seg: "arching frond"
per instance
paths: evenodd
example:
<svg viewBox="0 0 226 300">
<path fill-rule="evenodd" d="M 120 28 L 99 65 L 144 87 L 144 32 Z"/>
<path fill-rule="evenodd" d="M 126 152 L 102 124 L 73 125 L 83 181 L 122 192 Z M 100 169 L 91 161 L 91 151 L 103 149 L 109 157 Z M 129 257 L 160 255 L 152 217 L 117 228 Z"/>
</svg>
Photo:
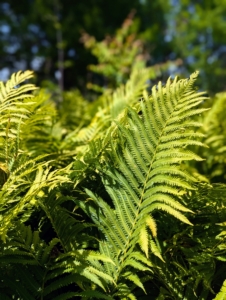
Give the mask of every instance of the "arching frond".
<svg viewBox="0 0 226 300">
<path fill-rule="evenodd" d="M 3 106 L 4 103 L 5 107 L 9 106 L 10 102 L 20 99 L 20 100 L 23 99 L 32 97 L 32 94 L 29 92 L 38 88 L 33 85 L 34 84 L 27 84 L 20 86 L 21 83 L 33 77 L 33 72 L 31 71 L 24 71 L 26 72 L 19 71 L 19 72 L 12 74 L 11 78 L 7 81 L 5 86 L 3 82 L 0 82 L 0 101 Z"/>
<path fill-rule="evenodd" d="M 43 190 L 50 190 L 57 186 L 70 181 L 67 175 L 68 170 L 70 166 L 64 169 L 54 171 L 50 171 L 51 167 L 47 167 L 48 163 L 42 162 L 43 156 L 27 160 L 27 157 L 22 156 L 20 161 L 21 165 L 15 170 L 11 172 L 9 178 L 0 191 L 0 209 L 2 213 L 0 228 L 0 237 L 4 242 L 6 239 L 7 232 L 10 228 L 12 221 L 16 219 L 20 213 L 21 220 L 25 221 L 28 219 L 32 212 L 31 208 L 36 205 L 37 200 L 43 196 Z M 23 193 L 23 197 L 19 196 Z"/>
<path fill-rule="evenodd" d="M 0 148 L 5 150 L 0 152 L 0 161 L 4 163 L 7 168 L 12 158 L 18 156 L 18 146 L 21 127 L 25 120 L 29 118 L 30 112 L 29 108 L 33 102 L 29 99 L 33 97 L 32 91 L 36 89 L 35 85 L 31 84 L 22 84 L 24 81 L 33 77 L 33 72 L 29 71 L 24 72 L 20 72 L 14 73 L 11 77 L 6 83 L 0 82 Z"/>
<path fill-rule="evenodd" d="M 104 273 L 96 267 L 96 262 L 105 261 L 112 263 L 110 259 L 93 251 L 82 250 L 76 250 L 62 254 L 61 241 L 57 238 L 53 238 L 48 245 L 40 239 L 38 231 L 32 232 L 31 228 L 22 225 L 16 222 L 13 229 L 11 229 L 6 243 L 0 247 L 0 260 L 2 272 L 0 276 L 1 282 L 0 291 L 1 295 L 7 295 L 7 289 L 9 289 L 11 294 L 22 299 L 34 299 L 38 298 L 53 299 L 57 296 L 61 295 L 61 299 L 67 299 L 81 294 L 77 292 L 71 293 L 64 290 L 64 286 L 73 285 L 76 289 L 82 280 L 84 286 L 86 281 L 89 286 L 90 282 L 105 289 L 106 281 L 114 282 L 109 275 Z M 103 293 L 93 291 L 93 295 L 88 289 L 83 293 L 94 297 L 99 295 L 103 297 Z M 106 295 L 105 299 L 110 299 Z M 7 276 L 3 273 L 8 272 Z"/>
<path fill-rule="evenodd" d="M 79 145 L 85 145 L 91 141 L 98 138 L 103 137 L 110 125 L 113 119 L 118 118 L 123 111 L 127 105 L 132 105 L 137 102 L 137 99 L 142 96 L 143 91 L 148 87 L 147 82 L 150 76 L 151 69 L 146 68 L 148 69 L 140 70 L 135 69 L 132 73 L 130 78 L 125 85 L 122 85 L 113 92 L 107 90 L 104 95 L 102 95 L 100 100 L 103 99 L 99 105 L 98 111 L 97 111 L 90 124 L 77 132 L 71 133 L 68 137 L 68 142 L 72 142 Z"/>
<path fill-rule="evenodd" d="M 114 210 L 100 197 L 87 190 L 86 191 L 93 201 L 79 204 L 100 228 L 106 239 L 100 246 L 101 252 L 110 256 L 115 263 L 116 267 L 105 264 L 106 271 L 114 275 L 115 281 L 119 284 L 126 269 L 126 263 L 139 243 L 143 251 L 148 255 L 148 248 L 161 258 L 161 251 L 151 238 L 149 247 L 146 225 L 151 226 L 151 233 L 156 236 L 156 229 L 152 214 L 157 210 L 162 210 L 172 215 L 187 224 L 191 224 L 184 213 L 192 211 L 180 203 L 180 190 L 193 190 L 194 178 L 181 168 L 181 162 L 188 160 L 203 160 L 189 149 L 189 145 L 197 144 L 202 145 L 197 139 L 201 136 L 196 133 L 194 127 L 198 126 L 191 118 L 207 110 L 195 108 L 206 98 L 203 93 L 196 93 L 193 86 L 198 73 L 194 73 L 189 80 L 179 80 L 168 81 L 165 87 L 160 83 L 152 89 L 151 97 L 142 101 L 134 108 L 129 107 L 126 114 L 117 123 L 117 128 L 112 135 L 111 150 L 109 158 L 99 171 L 102 177 L 103 183 L 113 202 Z M 184 134 L 183 126 L 190 129 Z"/>
</svg>

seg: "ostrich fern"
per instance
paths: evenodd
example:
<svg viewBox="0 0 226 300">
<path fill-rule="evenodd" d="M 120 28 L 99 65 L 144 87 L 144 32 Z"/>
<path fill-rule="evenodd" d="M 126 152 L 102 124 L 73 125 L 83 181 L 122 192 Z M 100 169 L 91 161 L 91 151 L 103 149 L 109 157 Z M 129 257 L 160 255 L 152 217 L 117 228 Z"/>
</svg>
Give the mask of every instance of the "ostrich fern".
<svg viewBox="0 0 226 300">
<path fill-rule="evenodd" d="M 86 202 L 75 201 L 90 217 L 105 237 L 100 243 L 100 252 L 111 257 L 115 265 L 105 263 L 103 267 L 105 272 L 113 277 L 118 287 L 112 286 L 111 291 L 115 297 L 134 298 L 132 291 L 136 285 L 144 289 L 143 280 L 133 273 L 131 269 L 153 272 L 151 262 L 148 258 L 151 252 L 163 260 L 160 249 L 155 241 L 157 234 L 157 228 L 154 214 L 156 210 L 162 210 L 184 222 L 191 225 L 185 214 L 192 211 L 182 204 L 181 191 L 188 191 L 193 189 L 194 178 L 181 168 L 181 162 L 189 160 L 201 160 L 201 158 L 188 149 L 190 145 L 204 146 L 198 139 L 203 135 L 194 130 L 201 125 L 191 118 L 207 110 L 203 108 L 195 108 L 206 98 L 203 93 L 195 93 L 194 84 L 198 73 L 194 73 L 188 80 L 180 80 L 168 81 L 164 88 L 161 83 L 152 89 L 152 94 L 150 98 L 146 97 L 133 107 L 128 107 L 122 116 L 116 121 L 116 125 L 112 125 L 110 149 L 105 160 L 97 169 L 105 189 L 112 200 L 112 204 L 97 194 L 87 189 L 86 190 L 90 200 Z"/>
<path fill-rule="evenodd" d="M 203 134 L 198 131 L 200 126 L 199 117 L 206 109 L 197 107 L 206 99 L 204 93 L 196 92 L 194 85 L 198 73 L 194 73 L 188 80 L 169 79 L 165 86 L 160 83 L 152 89 L 150 97 L 145 90 L 149 70 L 132 75 L 128 83 L 111 94 L 102 95 L 105 100 L 100 100 L 108 106 L 93 107 L 93 116 L 87 112 L 90 125 L 69 130 L 64 139 L 56 147 L 56 151 L 44 143 L 41 137 L 46 131 L 51 138 L 51 127 L 56 119 L 56 110 L 46 102 L 47 96 L 43 93 L 32 97 L 36 86 L 22 83 L 33 75 L 29 72 L 14 74 L 6 85 L 1 82 L 0 124 L 1 128 L 0 177 L 0 233 L 2 241 L 0 245 L 0 291 L 2 299 L 72 299 L 76 297 L 83 299 L 138 299 L 146 292 L 151 299 L 196 299 L 197 293 L 205 300 L 210 290 L 213 294 L 212 284 L 216 271 L 221 285 L 225 267 L 223 262 L 217 272 L 216 261 L 225 261 L 225 231 L 220 231 L 225 225 L 225 186 L 201 185 L 182 164 L 191 160 L 202 161 L 201 157 L 192 152 L 192 146 L 202 146 Z M 200 226 L 205 232 L 203 239 L 199 236 Z M 155 296 L 150 295 L 151 288 L 156 285 L 160 287 L 153 288 Z M 201 207 L 205 214 L 205 220 L 200 214 Z M 40 138 L 36 145 L 34 135 Z M 59 130 L 63 130 L 62 124 L 58 123 Z M 135 80 L 141 74 L 137 85 Z M 224 291 L 223 286 L 219 298 Z"/>
<path fill-rule="evenodd" d="M 0 236 L 2 241 L 0 250 L 1 272 L 0 281 L 1 297 L 7 298 L 14 297 L 21 299 L 58 299 L 68 299 L 75 295 L 79 297 L 82 289 L 84 296 L 90 293 L 92 283 L 105 290 L 106 282 L 113 282 L 112 278 L 98 270 L 99 261 L 107 261 L 111 263 L 111 259 L 94 251 L 86 250 L 92 238 L 83 233 L 81 238 L 80 232 L 91 225 L 78 222 L 71 216 L 69 211 L 60 205 L 70 200 L 61 194 L 60 187 L 65 184 L 72 185 L 68 175 L 70 174 L 71 164 L 63 168 L 55 168 L 51 159 L 45 153 L 34 158 L 35 148 L 30 152 L 27 134 L 35 133 L 42 117 L 46 126 L 44 115 L 48 116 L 48 106 L 40 109 L 39 104 L 44 101 L 45 97 L 35 97 L 30 92 L 36 89 L 32 84 L 23 84 L 23 81 L 31 77 L 33 73 L 29 72 L 14 74 L 6 84 L 1 83 L 1 90 L 0 123 L 2 134 L 1 163 L 0 218 Z M 35 214 L 42 215 L 41 221 L 49 222 L 53 229 L 53 237 L 48 244 L 39 237 L 40 227 L 37 231 L 23 225 L 28 222 L 34 226 L 33 218 Z M 95 291 L 99 298 L 108 299 L 103 293 Z M 70 284 L 72 291 L 68 293 L 63 288 Z M 52 259 L 53 250 L 58 254 Z M 68 228 L 71 228 L 69 239 Z M 78 292 L 78 285 L 82 287 Z M 33 101 L 27 100 L 33 97 Z M 63 219 L 58 218 L 63 215 Z M 25 125 L 29 126 L 30 131 Z"/>
</svg>

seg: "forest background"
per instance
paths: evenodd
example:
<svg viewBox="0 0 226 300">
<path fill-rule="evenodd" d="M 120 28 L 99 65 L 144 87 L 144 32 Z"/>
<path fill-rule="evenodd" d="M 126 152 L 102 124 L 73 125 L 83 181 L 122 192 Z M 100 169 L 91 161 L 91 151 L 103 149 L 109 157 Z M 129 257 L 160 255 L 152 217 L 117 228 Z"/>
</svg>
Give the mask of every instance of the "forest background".
<svg viewBox="0 0 226 300">
<path fill-rule="evenodd" d="M 167 69 L 161 76 L 177 75 L 187 76 L 192 72 L 198 69 L 202 73 L 199 80 L 201 88 L 213 93 L 225 90 L 225 75 L 226 53 L 225 36 L 226 24 L 225 20 L 226 10 L 226 1 L 214 0 L 200 0 L 196 1 L 178 0 L 122 0 L 117 0 L 110 2 L 99 0 L 72 1 L 68 0 L 28 0 L 16 1 L 11 0 L 0 3 L 0 78 L 5 81 L 13 71 L 32 69 L 36 72 L 38 85 L 46 79 L 55 82 L 57 78 L 62 89 L 79 88 L 83 93 L 87 92 L 86 85 L 88 81 L 98 82 L 102 79 L 92 73 L 86 66 L 97 63 L 97 59 L 84 46 L 84 33 L 94 36 L 99 42 L 108 36 L 113 35 L 130 13 L 134 14 L 134 25 L 132 30 L 145 45 L 146 63 L 149 66 L 169 61 L 173 61 Z M 172 63 L 179 59 L 176 63 Z"/>
</svg>

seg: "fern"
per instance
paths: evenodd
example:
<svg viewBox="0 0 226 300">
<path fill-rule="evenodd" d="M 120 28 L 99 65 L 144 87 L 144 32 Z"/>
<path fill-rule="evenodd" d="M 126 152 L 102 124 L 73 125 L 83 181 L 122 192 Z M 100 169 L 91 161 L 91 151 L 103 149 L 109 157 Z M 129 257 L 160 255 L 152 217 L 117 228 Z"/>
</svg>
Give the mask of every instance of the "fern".
<svg viewBox="0 0 226 300">
<path fill-rule="evenodd" d="M 105 99 L 105 102 L 98 102 L 100 105 L 99 110 L 95 115 L 88 126 L 83 128 L 68 135 L 65 140 L 65 144 L 71 144 L 75 146 L 77 145 L 77 153 L 76 160 L 73 165 L 74 171 L 72 175 L 73 180 L 76 182 L 76 185 L 89 174 L 90 171 L 96 168 L 94 164 L 99 164 L 101 157 L 105 157 L 104 153 L 109 148 L 109 144 L 114 126 L 110 127 L 114 118 L 120 118 L 126 106 L 135 104 L 138 98 L 142 96 L 143 91 L 147 88 L 147 81 L 150 75 L 150 69 L 145 69 L 143 70 L 134 70 L 132 73 L 130 78 L 126 84 L 121 86 L 112 93 L 107 90 L 105 94 L 98 100 Z"/>
<path fill-rule="evenodd" d="M 5 85 L 1 81 L 0 84 L 0 147 L 5 150 L 0 152 L 0 160 L 2 164 L 1 170 L 7 174 L 10 170 L 11 165 L 14 163 L 15 158 L 17 158 L 19 154 L 19 150 L 18 145 L 20 137 L 20 127 L 29 116 L 30 114 L 29 107 L 33 102 L 29 99 L 34 96 L 30 93 L 37 88 L 32 84 L 27 84 L 21 85 L 24 81 L 34 76 L 31 71 L 27 71 L 23 73 L 21 72 L 12 75 Z M 27 98 L 30 101 L 26 101 Z"/>
<path fill-rule="evenodd" d="M 157 210 L 163 210 L 187 224 L 191 224 L 184 213 L 192 211 L 180 203 L 180 190 L 193 190 L 192 183 L 195 179 L 180 168 L 180 162 L 188 160 L 200 160 L 202 159 L 186 148 L 190 145 L 203 145 L 197 140 L 201 136 L 192 129 L 197 126 L 196 122 L 192 121 L 191 117 L 201 113 L 207 109 L 195 109 L 205 98 L 202 93 L 195 93 L 192 88 L 198 73 L 194 73 L 189 80 L 173 81 L 168 81 L 165 88 L 159 82 L 158 89 L 154 86 L 150 99 L 141 102 L 137 108 L 128 108 L 126 114 L 117 123 L 118 130 L 112 136 L 112 142 L 111 151 L 106 165 L 103 164 L 99 170 L 105 188 L 112 200 L 114 209 L 104 200 L 90 191 L 86 190 L 92 201 L 77 203 L 90 217 L 103 233 L 106 240 L 100 242 L 100 253 L 110 256 L 116 267 L 105 263 L 105 271 L 113 276 L 118 285 L 114 295 L 121 297 L 122 293 L 128 297 L 131 293 L 131 282 L 138 286 L 144 288 L 140 279 L 129 275 L 127 268 L 128 264 L 135 269 L 145 270 L 150 269 L 150 263 L 141 256 L 142 260 L 138 259 L 138 265 L 133 258 L 134 251 L 138 251 L 138 243 L 147 258 L 150 252 L 155 254 L 162 260 L 161 251 L 154 241 L 156 234 L 156 223 L 153 213 Z M 185 134 L 184 128 L 188 128 Z"/>
<path fill-rule="evenodd" d="M 58 170 L 50 172 L 50 167 L 47 167 L 45 162 L 37 162 L 44 157 L 42 156 L 35 159 L 24 162 L 20 167 L 10 174 L 10 176 L 0 192 L 0 210 L 5 213 L 1 217 L 0 236 L 5 242 L 7 231 L 11 227 L 11 222 L 20 214 L 23 221 L 27 220 L 32 212 L 31 207 L 35 205 L 38 198 L 42 196 L 43 190 L 45 188 L 52 190 L 56 185 L 61 184 L 65 182 L 70 182 L 66 175 L 66 170 Z M 23 192 L 23 197 L 20 196 Z"/>
<path fill-rule="evenodd" d="M 4 102 L 4 107 L 5 107 L 14 101 L 16 101 L 19 99 L 23 99 L 31 97 L 30 91 L 37 89 L 33 84 L 28 84 L 21 86 L 19 86 L 21 83 L 33 77 L 33 72 L 31 71 L 26 71 L 24 72 L 20 71 L 18 72 L 13 74 L 10 79 L 9 79 L 5 85 L 2 81 L 0 84 L 0 100 L 3 105 Z"/>
<path fill-rule="evenodd" d="M 68 299 L 79 293 L 69 293 L 63 289 L 64 286 L 73 285 L 76 287 L 75 283 L 77 278 L 81 279 L 81 276 L 76 276 L 75 272 L 72 271 L 79 267 L 72 267 L 72 264 L 69 265 L 63 256 L 64 264 L 55 262 L 60 258 L 62 254 L 59 248 L 59 240 L 55 238 L 47 245 L 40 239 L 38 232 L 32 232 L 30 227 L 24 227 L 17 223 L 16 226 L 16 231 L 11 232 L 10 238 L 1 250 L 1 265 L 7 267 L 8 276 L 4 276 L 4 271 L 2 274 L 1 280 L 3 284 L 3 290 L 1 291 L 1 295 L 5 295 L 5 289 L 10 288 L 11 290 L 10 294 L 25 300 L 32 299 L 52 299 L 60 295 L 60 299 Z M 23 285 L 25 281 L 27 285 Z"/>
<path fill-rule="evenodd" d="M 167 295 L 171 299 L 209 299 L 214 294 L 219 291 L 221 285 L 225 278 L 226 265 L 225 264 L 225 241 L 222 229 L 223 224 L 221 222 L 226 219 L 225 200 L 225 186 L 221 185 L 212 185 L 198 183 L 195 190 L 188 193 L 183 199 L 188 206 L 196 213 L 189 217 L 194 226 L 186 226 L 186 224 L 182 224 L 178 221 L 173 223 L 166 216 L 158 214 L 158 226 L 159 230 L 158 239 L 161 243 L 165 263 L 159 262 L 152 258 L 153 264 L 158 267 L 155 270 L 155 276 L 156 284 L 161 287 L 159 294 L 159 299 L 163 298 Z"/>
<path fill-rule="evenodd" d="M 224 113 L 226 105 L 226 93 L 218 93 L 212 100 L 213 104 L 212 109 L 208 113 L 204 119 L 204 125 L 203 129 L 206 136 L 205 141 L 209 148 L 204 150 L 202 155 L 206 158 L 206 162 L 203 167 L 203 171 L 208 174 L 208 176 L 216 181 L 216 177 L 219 181 L 225 180 L 224 176 L 225 162 L 226 164 L 225 158 L 226 146 L 225 148 L 226 140 L 226 128 L 225 117 Z"/>
<path fill-rule="evenodd" d="M 58 205 L 66 199 L 55 199 L 55 207 L 47 215 L 51 220 L 53 227 L 56 231 L 57 238 L 53 238 L 47 246 L 44 241 L 40 239 L 38 231 L 32 232 L 30 227 L 26 227 L 17 222 L 11 225 L 14 229 L 9 229 L 7 241 L 0 250 L 0 261 L 4 272 L 8 272 L 9 276 L 1 278 L 4 290 L 11 287 L 10 295 L 18 295 L 23 299 L 35 299 L 39 296 L 42 299 L 55 299 L 55 296 L 61 294 L 60 299 L 69 299 L 73 296 L 77 296 L 81 294 L 77 292 L 64 292 L 64 287 L 70 285 L 73 290 L 78 290 L 78 285 L 89 294 L 95 297 L 95 291 L 91 294 L 91 289 L 90 282 L 92 282 L 92 289 L 96 285 L 105 290 L 106 282 L 109 281 L 113 283 L 113 279 L 108 275 L 103 273 L 101 269 L 102 267 L 101 261 L 112 263 L 110 258 L 104 256 L 97 252 L 84 249 L 80 249 L 82 245 L 87 247 L 88 238 L 80 235 L 81 230 L 89 226 L 88 224 L 80 224 Z M 105 297 L 101 292 L 97 292 L 97 295 L 101 295 Z M 26 286 L 22 283 L 26 281 Z M 63 218 L 59 219 L 60 214 Z M 50 203 L 47 203 L 46 208 Z M 70 233 L 66 231 L 69 229 Z"/>
<path fill-rule="evenodd" d="M 86 249 L 89 244 L 89 237 L 82 232 L 83 238 L 81 240 L 80 232 L 90 226 L 76 221 L 67 210 L 59 206 L 61 202 L 67 201 L 67 197 L 61 197 L 62 201 L 52 202 L 58 198 L 59 188 L 62 184 L 69 184 L 70 163 L 66 168 L 55 169 L 51 167 L 52 161 L 43 152 L 44 147 L 37 151 L 37 140 L 36 147 L 30 147 L 31 137 L 50 123 L 54 114 L 49 113 L 46 105 L 42 107 L 42 103 L 47 99 L 44 94 L 35 97 L 33 102 L 28 100 L 29 95 L 25 91 L 35 89 L 33 85 L 26 85 L 12 92 L 13 86 L 31 77 L 31 73 L 27 71 L 26 76 L 19 72 L 13 76 L 4 89 L 4 85 L 2 83 L 2 99 L 1 124 L 2 128 L 6 127 L 2 141 L 5 146 L 5 152 L 2 156 L 5 162 L 1 164 L 2 185 L 0 193 L 0 204 L 1 218 L 0 235 L 3 242 L 0 255 L 2 275 L 8 274 L 5 279 L 4 275 L 1 280 L 5 299 L 9 296 L 24 299 L 34 299 L 38 298 L 53 299 L 57 295 L 61 294 L 60 299 L 68 299 L 79 294 L 78 284 L 89 293 L 95 284 L 105 290 L 106 281 L 114 282 L 111 277 L 103 273 L 100 261 L 105 261 L 112 263 L 108 257 Z M 31 232 L 31 228 L 22 226 L 21 223 L 31 222 L 33 214 L 40 210 L 40 207 L 49 219 L 56 233 L 49 245 L 40 239 L 38 231 Z M 57 257 L 52 260 L 52 250 L 58 245 Z M 65 292 L 64 287 L 70 285 L 75 292 Z M 15 107 L 17 107 L 20 114 L 14 114 Z M 48 195 L 48 201 L 44 204 L 45 195 Z M 105 297 L 101 292 L 96 292 L 99 296 Z M 71 230 L 69 239 L 68 226 Z M 29 125 L 30 132 L 26 131 Z M 64 219 L 58 218 L 60 214 Z M 27 109 L 22 109 L 24 105 Z"/>
<path fill-rule="evenodd" d="M 98 109 L 96 113 L 88 126 L 82 128 L 78 131 L 73 132 L 67 136 L 66 141 L 67 143 L 71 143 L 79 145 L 86 145 L 90 142 L 94 140 L 104 136 L 104 135 L 111 124 L 112 120 L 118 117 L 123 111 L 127 105 L 131 105 L 135 103 L 139 97 L 141 97 L 143 92 L 148 86 L 147 81 L 150 76 L 151 70 L 147 68 L 143 70 L 138 70 L 136 69 L 132 72 L 130 77 L 126 84 L 119 87 L 113 92 L 107 89 L 104 93 L 96 102 L 93 106 L 96 106 Z"/>
<path fill-rule="evenodd" d="M 26 84 L 19 86 L 22 82 L 32 77 L 33 77 L 33 73 L 29 71 L 23 72 L 25 73 L 20 72 L 16 73 L 11 76 L 10 80 L 7 81 L 6 85 L 3 84 L 3 82 L 0 82 L 0 114 L 1 112 L 0 122 L 1 130 L 6 123 L 6 130 L 1 132 L 1 136 L 10 138 L 11 137 L 15 137 L 15 125 L 19 124 L 22 120 L 27 118 L 29 114 L 29 110 L 27 108 L 33 102 L 26 102 L 22 100 L 34 97 L 30 92 L 37 89 L 33 84 Z"/>
<path fill-rule="evenodd" d="M 9 238 L 6 244 L 1 249 L 1 265 L 7 267 L 8 276 L 4 276 L 4 272 L 1 279 L 4 288 L 1 292 L 4 296 L 4 291 L 7 287 L 11 289 L 11 294 L 22 299 L 35 299 L 37 295 L 41 296 L 42 292 L 42 281 L 45 277 L 46 270 L 48 269 L 48 265 L 51 259 L 52 251 L 58 242 L 57 238 L 51 241 L 50 245 L 45 245 L 45 243 L 40 240 L 38 232 L 32 232 L 30 227 L 26 227 L 16 222 L 15 225 L 14 230 L 10 230 Z M 26 286 L 22 283 L 26 281 Z"/>
<path fill-rule="evenodd" d="M 29 153 L 30 157 L 36 157 L 43 154 L 50 154 L 58 152 L 57 143 L 57 135 L 54 131 L 55 137 L 53 136 L 54 126 L 56 122 L 56 116 L 57 112 L 53 104 L 50 100 L 50 96 L 45 90 L 40 90 L 39 93 L 35 94 L 33 100 L 33 104 L 30 104 L 29 107 L 30 114 L 28 119 L 24 123 L 21 127 L 21 142 L 20 147 L 25 150 Z"/>
<path fill-rule="evenodd" d="M 150 97 L 146 90 L 151 69 L 134 70 L 129 81 L 114 91 L 106 90 L 96 103 L 90 103 L 86 109 L 81 97 L 79 112 L 67 114 L 72 121 L 75 115 L 79 118 L 68 124 L 64 112 L 69 104 L 73 106 L 73 94 L 68 95 L 70 102 L 61 108 L 61 117 L 57 117 L 55 108 L 44 91 L 37 95 L 29 94 L 36 88 L 32 85 L 21 85 L 32 73 L 19 73 L 13 76 L 6 85 L 1 84 L 2 94 L 0 125 L 2 129 L 0 159 L 0 233 L 3 241 L 0 245 L 0 292 L 2 299 L 91 299 L 142 299 L 146 292 L 149 299 L 205 299 L 218 291 L 225 278 L 225 186 L 198 183 L 189 162 L 194 160 L 199 162 L 203 159 L 191 150 L 203 145 L 204 135 L 197 130 L 201 125 L 197 120 L 205 108 L 197 108 L 206 98 L 204 93 L 197 93 L 194 88 L 197 72 L 187 80 L 169 79 L 165 86 L 160 83 L 152 89 Z M 15 81 L 21 86 L 14 88 Z"/>
</svg>

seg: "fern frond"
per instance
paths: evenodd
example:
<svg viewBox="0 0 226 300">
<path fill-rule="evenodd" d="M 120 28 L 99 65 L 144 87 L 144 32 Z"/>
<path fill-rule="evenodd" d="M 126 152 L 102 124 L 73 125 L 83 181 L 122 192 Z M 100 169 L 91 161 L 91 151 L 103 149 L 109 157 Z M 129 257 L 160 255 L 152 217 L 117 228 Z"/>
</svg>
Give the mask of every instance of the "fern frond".
<svg viewBox="0 0 226 300">
<path fill-rule="evenodd" d="M 48 163 L 38 161 L 44 157 L 42 156 L 35 159 L 31 159 L 20 165 L 18 169 L 11 173 L 7 181 L 4 185 L 0 192 L 0 210 L 5 213 L 1 216 L 0 235 L 4 242 L 6 241 L 7 232 L 13 220 L 15 220 L 20 213 L 21 215 L 21 220 L 25 220 L 29 218 L 29 217 L 32 212 L 31 207 L 36 205 L 37 200 L 43 196 L 43 190 L 47 188 L 47 191 L 52 189 L 56 186 L 70 181 L 67 175 L 68 170 L 69 166 L 67 168 L 54 171 L 50 171 L 50 167 L 47 167 Z M 20 197 L 21 193 L 23 193 L 23 197 Z M 25 160 L 28 157 L 24 157 Z"/>
<path fill-rule="evenodd" d="M 3 272 L 0 276 L 1 284 L 5 289 L 9 288 L 11 291 L 11 296 L 14 293 L 24 299 L 34 299 L 42 297 L 46 299 L 55 299 L 55 296 L 60 294 L 63 299 L 68 299 L 72 296 L 80 295 L 78 292 L 70 293 L 64 291 L 63 287 L 75 284 L 83 281 L 83 287 L 87 282 L 89 287 L 91 282 L 105 290 L 106 282 L 110 282 L 114 284 L 112 277 L 95 267 L 95 261 L 105 261 L 112 263 L 109 258 L 93 251 L 85 250 L 80 250 L 63 253 L 60 250 L 60 240 L 56 238 L 52 239 L 48 245 L 40 239 L 38 231 L 32 232 L 31 228 L 16 222 L 13 229 L 9 230 L 8 238 L 5 244 L 0 246 L 0 258 L 1 266 L 5 266 L 6 271 L 8 274 L 5 279 Z M 98 295 L 102 295 L 102 293 L 93 291 L 93 296 Z M 87 288 L 87 297 L 90 291 Z M 110 299 L 106 295 L 105 299 Z M 56 257 L 54 252 L 57 253 Z"/>
<path fill-rule="evenodd" d="M 116 89 L 113 93 L 108 91 L 100 98 L 105 100 L 101 104 L 97 112 L 88 126 L 83 128 L 79 132 L 71 133 L 68 137 L 68 142 L 72 142 L 79 145 L 85 145 L 90 142 L 104 136 L 106 134 L 107 130 L 111 124 L 111 121 L 119 117 L 127 105 L 132 105 L 137 102 L 137 99 L 142 96 L 143 91 L 148 87 L 147 82 L 149 78 L 151 69 L 147 69 L 141 70 L 134 69 L 132 73 L 130 78 L 125 85 L 123 85 Z"/>
<path fill-rule="evenodd" d="M 210 178 L 219 177 L 225 178 L 224 172 L 226 163 L 225 157 L 226 149 L 225 147 L 226 143 L 226 127 L 225 116 L 224 112 L 226 107 L 226 93 L 225 92 L 217 94 L 212 100 L 213 105 L 211 109 L 207 114 L 203 121 L 204 127 L 203 125 L 203 130 L 205 134 L 205 142 L 209 147 L 208 149 L 204 149 L 202 155 L 206 158 L 206 162 L 203 168 Z M 222 178 L 217 181 L 222 182 Z"/>
<path fill-rule="evenodd" d="M 103 162 L 99 171 L 105 188 L 112 200 L 114 209 L 100 197 L 90 191 L 85 190 L 92 200 L 78 205 L 88 214 L 99 227 L 106 239 L 100 247 L 102 253 L 111 257 L 115 264 L 115 268 L 106 263 L 104 268 L 114 275 L 115 281 L 119 284 L 122 276 L 126 270 L 127 260 L 137 248 L 138 242 L 147 256 L 149 250 L 161 259 L 161 251 L 151 237 L 149 243 L 146 226 L 150 224 L 153 237 L 157 234 L 152 214 L 157 210 L 163 210 L 184 222 L 192 225 L 183 212 L 192 212 L 181 203 L 180 190 L 194 190 L 193 183 L 197 180 L 181 168 L 181 162 L 188 160 L 203 160 L 189 149 L 189 145 L 202 145 L 197 139 L 203 136 L 193 129 L 199 125 L 191 118 L 207 110 L 195 108 L 206 98 L 203 93 L 195 93 L 193 86 L 198 74 L 194 73 L 189 80 L 180 80 L 168 81 L 164 88 L 159 82 L 158 87 L 153 87 L 150 99 L 143 100 L 133 108 L 128 107 L 126 112 L 116 123 L 117 128 L 112 135 L 111 150 L 107 161 Z M 184 134 L 183 127 L 190 128 Z"/>
<path fill-rule="evenodd" d="M 17 222 L 10 228 L 9 237 L 4 245 L 0 247 L 0 251 L 1 265 L 5 267 L 9 275 L 5 277 L 1 273 L 1 281 L 6 289 L 11 289 L 11 295 L 15 294 L 17 297 L 21 297 L 23 299 L 35 299 L 36 296 L 41 295 L 41 287 L 43 283 L 42 280 L 45 278 L 46 268 L 50 261 L 51 254 L 52 250 L 59 241 L 56 239 L 52 240 L 48 247 L 40 238 L 38 232 L 32 232 L 30 227 L 27 227 Z M 23 283 L 26 282 L 26 285 Z"/>
<path fill-rule="evenodd" d="M 27 80 L 33 77 L 33 72 L 31 71 L 24 71 L 26 72 L 19 71 L 19 72 L 12 74 L 11 78 L 7 81 L 5 85 L 1 81 L 0 84 L 0 102 L 5 102 L 8 104 L 10 99 L 10 101 L 32 97 L 32 96 L 29 92 L 33 90 L 38 89 L 32 84 L 27 84 L 20 86 L 19 85 L 26 80 Z"/>
<path fill-rule="evenodd" d="M 18 123 L 18 120 L 27 118 L 30 112 L 28 108 L 33 102 L 29 101 L 25 102 L 21 100 L 23 100 L 34 97 L 31 91 L 38 89 L 32 84 L 25 84 L 19 87 L 17 86 L 26 80 L 33 77 L 33 72 L 27 71 L 23 73 L 21 72 L 14 73 L 11 77 L 6 83 L 6 85 L 3 84 L 3 82 L 0 82 L 0 114 L 1 112 L 0 125 L 2 129 L 2 124 L 6 123 L 8 120 L 13 123 Z"/>
</svg>

